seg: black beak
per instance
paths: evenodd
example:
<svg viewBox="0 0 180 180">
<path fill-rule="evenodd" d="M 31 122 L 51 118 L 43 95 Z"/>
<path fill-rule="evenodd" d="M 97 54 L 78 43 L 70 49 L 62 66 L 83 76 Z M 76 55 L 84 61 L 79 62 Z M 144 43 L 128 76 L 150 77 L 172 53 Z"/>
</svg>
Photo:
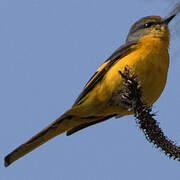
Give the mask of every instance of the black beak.
<svg viewBox="0 0 180 180">
<path fill-rule="evenodd" d="M 175 14 L 173 15 L 172 15 L 169 17 L 163 20 L 163 24 L 164 23 L 168 25 L 171 20 L 177 15 Z"/>
</svg>

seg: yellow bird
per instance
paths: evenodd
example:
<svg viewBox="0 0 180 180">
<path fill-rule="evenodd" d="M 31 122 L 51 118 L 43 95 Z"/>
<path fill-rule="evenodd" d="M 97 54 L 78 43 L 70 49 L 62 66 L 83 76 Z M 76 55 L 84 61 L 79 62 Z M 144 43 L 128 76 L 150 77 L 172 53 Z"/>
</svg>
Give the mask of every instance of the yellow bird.
<svg viewBox="0 0 180 180">
<path fill-rule="evenodd" d="M 122 98 L 123 80 L 118 71 L 124 71 L 125 66 L 128 65 L 133 73 L 137 75 L 138 82 L 141 84 L 142 90 L 142 100 L 150 106 L 159 98 L 165 86 L 168 72 L 169 62 L 169 55 L 168 51 L 169 43 L 169 35 L 170 37 L 168 26 L 169 22 L 176 16 L 174 15 L 167 18 L 162 18 L 159 16 L 148 16 L 141 19 L 132 26 L 126 40 L 126 43 L 114 52 L 95 73 L 85 86 L 82 92 L 77 99 L 72 107 L 60 117 L 32 138 L 17 148 L 15 150 L 5 157 L 5 165 L 6 167 L 15 161 L 33 150 L 59 134 L 66 132 L 68 136 L 82 129 L 113 117 L 120 117 L 131 114 L 122 102 Z"/>
</svg>

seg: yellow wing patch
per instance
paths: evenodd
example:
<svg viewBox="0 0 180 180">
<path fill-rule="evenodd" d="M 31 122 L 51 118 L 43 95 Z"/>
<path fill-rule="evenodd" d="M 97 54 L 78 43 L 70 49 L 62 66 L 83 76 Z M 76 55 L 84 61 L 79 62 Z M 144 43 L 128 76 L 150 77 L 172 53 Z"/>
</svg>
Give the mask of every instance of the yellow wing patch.
<svg viewBox="0 0 180 180">
<path fill-rule="evenodd" d="M 137 44 L 137 42 L 131 42 L 123 45 L 119 48 L 112 54 L 109 59 L 105 61 L 91 78 L 87 83 L 84 88 L 82 92 L 78 97 L 75 102 L 73 106 L 79 104 L 81 100 L 85 98 L 88 93 L 101 81 L 107 72 L 115 63 L 128 54 L 134 50 L 133 46 Z"/>
<path fill-rule="evenodd" d="M 108 63 L 109 63 L 110 59 L 106 61 L 105 60 L 104 64 L 101 65 L 96 72 L 87 83 L 84 88 L 86 88 L 90 85 L 88 84 L 92 84 L 91 83 L 98 75 L 104 68 Z"/>
</svg>

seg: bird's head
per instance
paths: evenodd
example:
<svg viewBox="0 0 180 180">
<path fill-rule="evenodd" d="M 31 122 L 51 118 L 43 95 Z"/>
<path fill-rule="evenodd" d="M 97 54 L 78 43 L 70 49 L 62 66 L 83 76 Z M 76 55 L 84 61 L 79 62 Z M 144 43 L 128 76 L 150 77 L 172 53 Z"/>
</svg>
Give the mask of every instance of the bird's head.
<svg viewBox="0 0 180 180">
<path fill-rule="evenodd" d="M 127 37 L 126 42 L 137 41 L 141 39 L 142 38 L 146 37 L 159 38 L 163 39 L 167 41 L 169 41 L 169 31 L 168 26 L 169 22 L 177 15 L 171 15 L 170 17 L 166 18 L 162 18 L 159 16 L 149 16 L 142 18 L 134 24 L 131 28 Z"/>
</svg>

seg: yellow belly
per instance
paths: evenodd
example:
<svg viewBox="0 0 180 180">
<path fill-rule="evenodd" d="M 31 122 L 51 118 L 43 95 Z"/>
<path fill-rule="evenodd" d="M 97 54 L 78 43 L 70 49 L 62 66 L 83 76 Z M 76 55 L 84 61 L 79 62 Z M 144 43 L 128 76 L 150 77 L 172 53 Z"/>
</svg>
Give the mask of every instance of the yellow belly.
<svg viewBox="0 0 180 180">
<path fill-rule="evenodd" d="M 165 86 L 166 82 L 169 64 L 169 56 L 167 47 L 164 47 L 162 42 L 155 39 L 149 39 L 151 40 L 141 43 L 144 45 L 139 45 L 136 50 L 131 53 L 118 61 L 107 73 L 103 80 L 96 88 L 97 96 L 96 94 L 96 99 L 99 104 L 103 104 L 106 98 L 107 103 L 111 97 L 112 93 L 123 88 L 123 80 L 118 72 L 119 70 L 123 72 L 126 65 L 130 67 L 131 71 L 137 75 L 138 80 L 142 87 L 143 95 L 142 100 L 149 105 L 152 105 L 160 96 Z M 119 113 L 123 115 L 129 114 L 129 112 L 121 107 L 108 107 L 106 106 L 103 113 L 111 114 L 114 113 Z M 102 108 L 97 108 L 98 110 Z"/>
<path fill-rule="evenodd" d="M 79 106 L 74 106 L 73 111 L 77 112 L 82 116 L 106 116 L 112 114 L 116 114 L 125 115 L 132 114 L 124 108 L 120 106 L 114 105 L 113 104 L 109 105 L 109 102 L 111 98 L 113 93 L 123 88 L 123 80 L 120 75 L 119 70 L 123 72 L 126 65 L 130 67 L 131 71 L 135 73 L 142 88 L 143 98 L 142 96 L 143 101 L 149 105 L 152 105 L 160 96 L 165 86 L 166 82 L 169 64 L 169 59 L 168 48 L 164 46 L 164 45 L 160 40 L 156 39 L 147 39 L 143 42 L 139 42 L 137 46 L 134 51 L 129 54 L 121 59 L 114 65 L 110 69 L 103 78 L 87 96 L 83 103 Z"/>
</svg>

